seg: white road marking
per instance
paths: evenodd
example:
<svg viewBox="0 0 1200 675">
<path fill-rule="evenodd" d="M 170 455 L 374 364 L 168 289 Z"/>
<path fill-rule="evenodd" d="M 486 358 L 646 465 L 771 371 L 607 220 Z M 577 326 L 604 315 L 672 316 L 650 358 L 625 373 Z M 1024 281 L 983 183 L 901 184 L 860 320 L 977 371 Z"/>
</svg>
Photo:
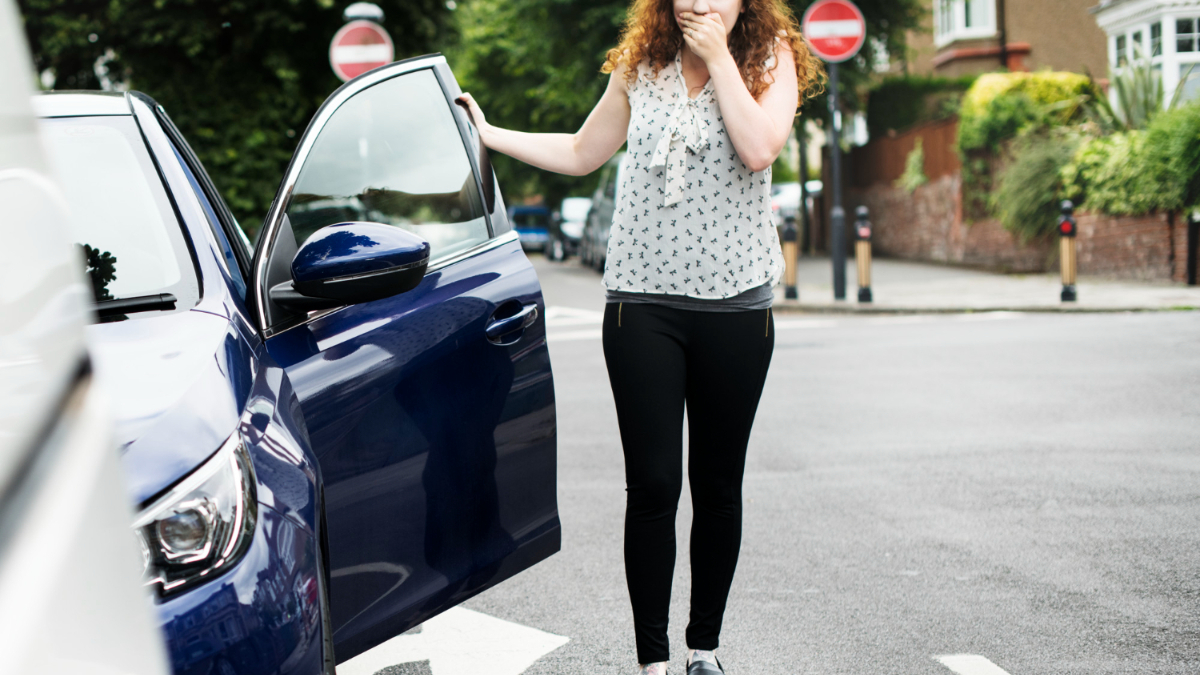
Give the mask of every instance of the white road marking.
<svg viewBox="0 0 1200 675">
<path fill-rule="evenodd" d="M 603 312 L 566 307 L 555 306 L 546 308 L 546 326 L 551 327 L 581 325 L 599 325 L 603 323 Z"/>
<path fill-rule="evenodd" d="M 432 675 L 520 675 L 543 656 L 567 643 L 569 638 L 551 634 L 456 606 L 424 623 L 420 633 L 400 635 L 336 667 L 337 675 L 372 675 L 391 666 L 407 663 L 428 661 Z"/>
<path fill-rule="evenodd" d="M 602 338 L 602 330 L 598 329 L 593 329 L 589 330 L 548 332 L 546 340 L 550 343 L 555 343 L 584 340 L 598 340 Z"/>
<path fill-rule="evenodd" d="M 1006 671 L 997 666 L 985 657 L 978 655 L 960 654 L 958 655 L 951 655 L 935 656 L 934 658 L 952 671 L 960 675 L 1009 675 Z"/>
</svg>

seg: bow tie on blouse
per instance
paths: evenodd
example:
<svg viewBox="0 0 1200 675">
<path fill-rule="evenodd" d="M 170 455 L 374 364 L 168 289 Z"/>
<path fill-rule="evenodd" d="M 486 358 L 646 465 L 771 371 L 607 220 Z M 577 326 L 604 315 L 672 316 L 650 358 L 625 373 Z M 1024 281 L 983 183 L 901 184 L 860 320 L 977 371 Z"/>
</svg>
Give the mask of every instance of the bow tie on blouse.
<svg viewBox="0 0 1200 675">
<path fill-rule="evenodd" d="M 652 167 L 665 166 L 665 197 L 664 204 L 668 206 L 679 203 L 683 198 L 686 168 L 686 149 L 690 147 L 694 154 L 709 146 L 708 130 L 701 125 L 697 112 L 699 100 L 689 98 L 686 94 L 680 94 L 678 102 L 656 147 L 651 163 Z"/>
</svg>

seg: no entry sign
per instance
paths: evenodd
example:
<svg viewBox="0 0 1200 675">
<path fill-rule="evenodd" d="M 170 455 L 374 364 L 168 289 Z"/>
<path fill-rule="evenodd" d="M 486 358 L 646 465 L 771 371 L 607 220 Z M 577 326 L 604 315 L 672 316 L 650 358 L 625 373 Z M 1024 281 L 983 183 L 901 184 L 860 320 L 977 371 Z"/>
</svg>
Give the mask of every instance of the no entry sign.
<svg viewBox="0 0 1200 675">
<path fill-rule="evenodd" d="M 815 54 L 827 62 L 839 63 L 854 57 L 860 50 L 865 40 L 866 31 L 865 21 L 861 12 L 854 3 L 847 0 L 820 0 L 809 7 L 803 16 L 802 27 L 803 34 Z"/>
<path fill-rule="evenodd" d="M 336 75 L 343 81 L 347 81 L 363 73 L 393 61 L 394 57 L 394 47 L 391 38 L 383 28 L 372 21 L 356 20 L 348 23 L 337 32 L 330 45 L 330 63 Z"/>
</svg>

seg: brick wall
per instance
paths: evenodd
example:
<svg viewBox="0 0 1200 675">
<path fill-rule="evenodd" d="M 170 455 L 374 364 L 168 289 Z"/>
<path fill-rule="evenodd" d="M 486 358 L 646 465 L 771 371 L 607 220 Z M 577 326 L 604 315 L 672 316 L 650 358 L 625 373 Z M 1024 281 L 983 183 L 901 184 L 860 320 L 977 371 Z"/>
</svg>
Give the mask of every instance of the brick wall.
<svg viewBox="0 0 1200 675">
<path fill-rule="evenodd" d="M 1054 260 L 1054 241 L 1035 242 L 1023 245 L 994 219 L 965 224 L 961 212 L 961 177 L 956 174 L 931 181 L 911 194 L 880 182 L 868 188 L 848 190 L 848 201 L 853 208 L 863 204 L 870 209 L 870 219 L 873 225 L 873 248 L 881 255 L 907 259 L 922 260 L 968 265 L 1009 272 L 1039 272 L 1047 270 Z"/>
<path fill-rule="evenodd" d="M 1173 265 L 1174 240 L 1178 238 L 1178 250 L 1185 256 L 1186 228 L 1172 228 L 1173 220 L 1168 214 L 1154 214 L 1145 216 L 1119 217 L 1098 214 L 1082 213 L 1077 216 L 1078 236 L 1078 256 L 1080 273 L 1125 278 L 1166 280 L 1175 277 L 1173 267 L 1178 267 L 1181 273 L 1185 272 L 1184 265 Z M 1183 237 L 1173 236 L 1172 229 L 1183 230 Z M 1180 273 L 1176 280 L 1185 281 Z"/>
<path fill-rule="evenodd" d="M 961 177 L 956 174 L 931 181 L 911 194 L 883 183 L 847 191 L 848 215 L 859 205 L 868 206 L 873 227 L 874 249 L 881 255 L 908 259 L 960 264 L 1008 272 L 1034 273 L 1057 270 L 1058 243 L 1056 237 L 1022 244 L 995 219 L 964 224 L 961 212 Z M 1079 213 L 1077 217 L 1079 274 L 1119 278 L 1186 281 L 1187 228 L 1185 219 L 1166 214 L 1130 217 L 1118 217 L 1101 214 Z"/>
</svg>

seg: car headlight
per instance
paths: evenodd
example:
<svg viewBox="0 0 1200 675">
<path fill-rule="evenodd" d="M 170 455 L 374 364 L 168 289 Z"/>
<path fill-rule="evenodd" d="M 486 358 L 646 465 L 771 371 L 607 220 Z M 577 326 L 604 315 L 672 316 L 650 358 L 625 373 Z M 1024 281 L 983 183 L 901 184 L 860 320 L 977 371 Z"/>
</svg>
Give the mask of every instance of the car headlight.
<svg viewBox="0 0 1200 675">
<path fill-rule="evenodd" d="M 256 482 L 252 463 L 239 435 L 235 433 L 211 458 L 138 515 L 134 523 L 143 555 L 145 582 L 164 596 L 213 578 L 232 565 L 245 551 L 253 537 L 257 518 Z"/>
</svg>

